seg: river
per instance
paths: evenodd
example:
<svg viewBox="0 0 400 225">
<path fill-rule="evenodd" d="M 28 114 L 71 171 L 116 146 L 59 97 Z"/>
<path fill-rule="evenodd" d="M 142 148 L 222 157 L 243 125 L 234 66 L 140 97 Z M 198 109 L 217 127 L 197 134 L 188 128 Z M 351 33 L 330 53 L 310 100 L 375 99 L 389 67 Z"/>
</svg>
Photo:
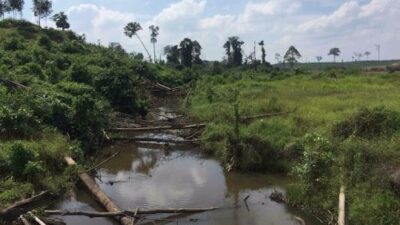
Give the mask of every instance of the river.
<svg viewBox="0 0 400 225">
<path fill-rule="evenodd" d="M 199 148 L 191 146 L 186 147 L 176 145 L 168 146 L 145 143 L 140 144 L 124 143 L 118 143 L 103 150 L 105 155 L 120 151 L 116 157 L 99 168 L 97 182 L 100 186 L 120 208 L 133 210 L 137 207 L 146 208 L 176 208 L 219 207 L 218 210 L 189 215 L 180 218 L 157 220 L 155 224 L 242 225 L 294 225 L 299 224 L 295 217 L 303 218 L 308 225 L 319 225 L 316 220 L 299 210 L 271 201 L 268 195 L 275 190 L 285 192 L 287 186 L 293 181 L 286 176 L 277 174 L 226 172 L 218 161 L 203 154 Z M 72 209 L 86 211 L 102 211 L 98 204 L 92 200 L 89 193 L 82 187 L 78 187 L 72 193 L 54 206 L 58 209 Z M 107 225 L 116 224 L 114 220 L 101 218 L 92 219 L 80 216 L 64 216 L 64 221 L 69 225 Z M 165 138 L 166 134 L 149 134 L 158 137 Z M 147 217 L 161 219 L 168 215 L 157 215 L 157 217 Z M 145 224 L 150 220 L 143 220 L 137 224 Z M 244 199 L 249 196 L 246 207 Z M 165 111 L 165 107 L 160 110 Z"/>
</svg>

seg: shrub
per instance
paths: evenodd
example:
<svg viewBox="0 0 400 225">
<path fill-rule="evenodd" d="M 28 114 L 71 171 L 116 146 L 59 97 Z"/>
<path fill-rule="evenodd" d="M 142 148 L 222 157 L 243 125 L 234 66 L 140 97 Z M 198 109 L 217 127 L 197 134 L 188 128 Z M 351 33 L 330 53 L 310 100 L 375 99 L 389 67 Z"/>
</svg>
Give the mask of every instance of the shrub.
<svg viewBox="0 0 400 225">
<path fill-rule="evenodd" d="M 70 74 L 70 79 L 75 82 L 79 83 L 92 84 L 92 78 L 90 74 L 86 65 L 78 64 L 74 64 L 71 69 Z"/>
<path fill-rule="evenodd" d="M 31 149 L 19 142 L 15 142 L 17 143 L 12 144 L 9 149 L 9 158 L 10 168 L 13 174 L 17 176 L 27 175 L 25 174 L 28 164 L 34 161 L 36 157 L 35 152 Z M 34 165 L 29 166 L 33 168 Z"/>
<path fill-rule="evenodd" d="M 33 136 L 38 129 L 40 124 L 40 121 L 34 115 L 32 110 L 26 107 L 21 107 L 17 109 L 13 109 L 6 105 L 0 105 L 0 133 L 3 137 L 14 138 L 24 138 Z"/>
<path fill-rule="evenodd" d="M 3 46 L 4 50 L 9 51 L 15 51 L 21 49 L 23 49 L 23 46 L 20 39 L 15 38 L 11 38 L 7 40 L 6 39 L 3 43 Z"/>
<path fill-rule="evenodd" d="M 338 124 L 333 128 L 333 135 L 337 137 L 346 138 L 352 135 L 359 137 L 370 138 L 377 137 L 383 135 L 393 135 L 393 133 L 400 130 L 400 113 L 386 109 L 383 107 L 377 107 L 370 109 L 364 108 L 360 110 L 352 116 L 344 120 Z"/>
<path fill-rule="evenodd" d="M 46 49 L 46 50 L 50 50 L 52 45 L 50 38 L 46 35 L 41 35 L 38 40 L 38 45 Z"/>
</svg>

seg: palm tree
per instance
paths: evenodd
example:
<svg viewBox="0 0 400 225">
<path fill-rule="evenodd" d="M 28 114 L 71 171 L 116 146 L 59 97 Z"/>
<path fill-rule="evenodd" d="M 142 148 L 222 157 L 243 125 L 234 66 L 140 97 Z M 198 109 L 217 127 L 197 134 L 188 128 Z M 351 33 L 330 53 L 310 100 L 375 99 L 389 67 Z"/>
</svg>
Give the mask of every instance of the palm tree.
<svg viewBox="0 0 400 225">
<path fill-rule="evenodd" d="M 143 47 L 147 53 L 150 61 L 152 61 L 151 55 L 150 54 L 143 42 L 138 34 L 138 31 L 142 30 L 142 28 L 140 24 L 136 22 L 129 22 L 124 29 L 124 33 L 130 38 L 135 35 L 141 43 Z"/>
<path fill-rule="evenodd" d="M 330 49 L 330 50 L 328 54 L 329 55 L 333 55 L 334 61 L 335 63 L 336 61 L 336 57 L 340 55 L 341 52 L 339 48 L 334 48 Z"/>
<path fill-rule="evenodd" d="M 157 37 L 159 34 L 159 27 L 157 26 L 152 25 L 150 26 L 149 27 L 149 28 L 151 32 L 151 42 L 153 45 L 154 57 L 154 61 L 156 64 L 156 54 L 155 45 L 157 41 Z"/>
</svg>

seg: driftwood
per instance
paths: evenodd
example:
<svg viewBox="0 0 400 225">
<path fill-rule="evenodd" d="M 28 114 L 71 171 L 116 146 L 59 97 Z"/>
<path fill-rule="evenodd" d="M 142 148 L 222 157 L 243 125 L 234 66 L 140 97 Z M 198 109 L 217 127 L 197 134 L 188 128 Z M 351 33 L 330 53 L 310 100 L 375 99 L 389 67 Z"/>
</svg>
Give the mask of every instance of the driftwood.
<svg viewBox="0 0 400 225">
<path fill-rule="evenodd" d="M 31 225 L 31 224 L 22 214 L 19 218 L 19 221 L 24 225 Z"/>
<path fill-rule="evenodd" d="M 94 218 L 95 217 L 115 217 L 126 216 L 133 217 L 136 215 L 162 214 L 188 213 L 197 213 L 216 210 L 218 208 L 212 207 L 210 208 L 177 208 L 155 209 L 139 209 L 139 208 L 134 211 L 127 210 L 123 211 L 107 212 L 94 212 L 63 210 L 45 210 L 45 215 L 52 215 L 73 216 L 86 216 Z"/>
<path fill-rule="evenodd" d="M 345 225 L 345 190 L 344 186 L 341 186 L 340 190 L 339 199 L 339 210 L 338 221 L 338 225 Z"/>
<path fill-rule="evenodd" d="M 297 222 L 301 225 L 306 225 L 306 222 L 301 218 L 296 216 L 294 217 Z"/>
<path fill-rule="evenodd" d="M 7 79 L 0 78 L 0 83 L 2 83 L 8 87 L 8 88 L 19 89 L 25 89 L 28 87 L 26 86 L 21 84 Z"/>
<path fill-rule="evenodd" d="M 42 225 L 46 225 L 46 223 L 45 223 L 35 215 L 31 212 L 29 212 L 28 215 L 32 217 L 35 221 L 37 224 Z"/>
<path fill-rule="evenodd" d="M 117 205 L 113 203 L 113 202 L 100 188 L 93 178 L 91 177 L 86 173 L 82 173 L 78 176 L 82 182 L 95 198 L 108 212 L 112 213 L 121 211 Z M 117 218 L 113 217 L 119 222 L 123 225 L 132 225 L 131 220 L 127 217 L 119 217 Z M 76 163 L 73 159 L 69 157 L 65 157 L 65 162 L 70 166 L 74 166 L 77 164 Z"/>
<path fill-rule="evenodd" d="M 7 221 L 12 221 L 16 219 L 21 215 L 26 213 L 31 210 L 32 210 L 45 201 L 47 201 L 55 196 L 52 195 L 52 194 L 47 191 L 44 191 L 39 194 L 34 196 L 17 202 L 4 209 L 0 212 L 0 219 Z"/>
<path fill-rule="evenodd" d="M 112 139 L 117 140 L 123 140 L 133 142 L 150 142 L 163 143 L 182 144 L 196 144 L 200 143 L 200 141 L 199 139 L 187 140 L 176 140 L 172 139 L 156 138 L 152 138 L 148 137 L 144 138 L 132 137 L 117 137 Z"/>
<path fill-rule="evenodd" d="M 140 132 L 153 131 L 172 130 L 177 130 L 192 129 L 206 126 L 206 124 L 188 124 L 190 125 L 184 124 L 174 124 L 176 125 L 171 125 L 152 127 L 148 127 L 130 128 L 114 128 L 110 130 L 119 132 L 121 131 L 124 132 Z"/>
</svg>

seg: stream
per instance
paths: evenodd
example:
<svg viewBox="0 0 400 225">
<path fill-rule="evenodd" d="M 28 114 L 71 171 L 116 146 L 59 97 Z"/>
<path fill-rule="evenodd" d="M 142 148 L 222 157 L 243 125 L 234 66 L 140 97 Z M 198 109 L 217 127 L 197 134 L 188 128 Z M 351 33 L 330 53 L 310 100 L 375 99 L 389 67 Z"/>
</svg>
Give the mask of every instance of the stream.
<svg viewBox="0 0 400 225">
<path fill-rule="evenodd" d="M 168 146 L 146 143 L 118 143 L 104 149 L 105 154 L 110 154 L 120 151 L 118 155 L 98 169 L 98 177 L 96 181 L 105 193 L 107 193 L 120 208 L 133 210 L 137 207 L 144 208 L 187 208 L 220 207 L 216 210 L 202 213 L 186 215 L 177 219 L 165 219 L 168 215 L 156 215 L 146 217 L 150 219 L 160 219 L 153 223 L 149 220 L 141 220 L 138 224 L 156 224 L 241 225 L 295 225 L 300 223 L 294 217 L 303 218 L 307 225 L 320 225 L 315 219 L 299 210 L 270 200 L 269 196 L 275 190 L 283 192 L 293 180 L 283 175 L 275 174 L 226 172 L 218 161 L 204 155 L 198 147 L 174 145 Z M 99 204 L 95 202 L 83 187 L 78 187 L 53 207 L 57 209 L 72 209 L 86 211 L 103 211 Z M 61 218 L 69 225 L 106 225 L 117 224 L 114 220 L 105 218 L 91 218 L 80 216 L 65 216 Z M 157 133 L 145 134 L 159 138 L 178 138 L 173 134 Z M 244 199 L 249 196 L 246 207 Z M 161 106 L 160 111 L 169 110 Z"/>
</svg>

